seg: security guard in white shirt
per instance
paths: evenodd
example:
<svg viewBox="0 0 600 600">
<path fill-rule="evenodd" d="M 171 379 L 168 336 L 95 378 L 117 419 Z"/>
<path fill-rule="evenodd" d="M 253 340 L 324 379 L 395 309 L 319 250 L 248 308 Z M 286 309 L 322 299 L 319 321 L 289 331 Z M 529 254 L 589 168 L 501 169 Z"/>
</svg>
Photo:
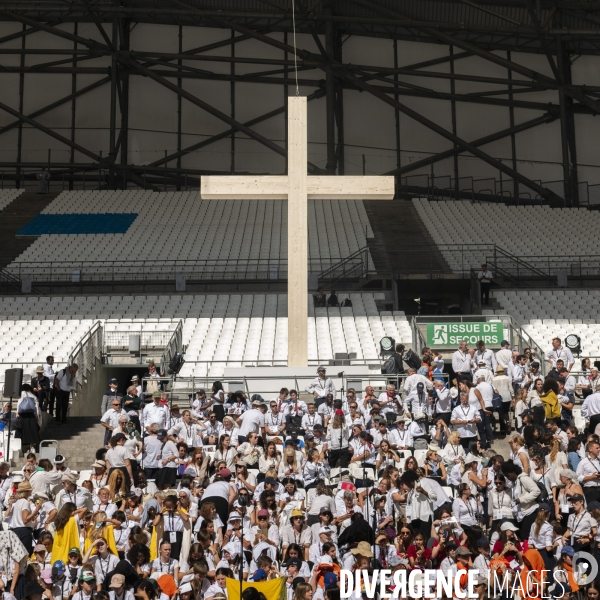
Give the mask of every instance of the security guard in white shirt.
<svg viewBox="0 0 600 600">
<path fill-rule="evenodd" d="M 318 376 L 305 388 L 305 392 L 313 394 L 316 399 L 324 399 L 316 404 L 321 404 L 326 398 L 330 392 L 335 398 L 336 390 L 331 378 L 326 378 L 326 368 L 323 366 L 319 366 L 317 371 Z"/>
<path fill-rule="evenodd" d="M 471 356 L 468 351 L 468 345 L 466 339 L 460 342 L 458 350 L 453 353 L 452 358 L 452 367 L 457 377 L 457 378 L 472 381 L 471 362 Z"/>
<path fill-rule="evenodd" d="M 478 364 L 482 361 L 484 362 L 487 368 L 494 372 L 496 368 L 497 364 L 496 357 L 492 350 L 486 348 L 485 344 L 483 340 L 479 340 L 476 345 L 476 350 L 474 354 L 474 361 Z"/>
<path fill-rule="evenodd" d="M 571 350 L 562 346 L 561 338 L 556 337 L 552 339 L 553 349 L 545 354 L 545 360 L 555 367 L 558 360 L 563 360 L 565 366 L 570 372 L 575 362 Z"/>
</svg>

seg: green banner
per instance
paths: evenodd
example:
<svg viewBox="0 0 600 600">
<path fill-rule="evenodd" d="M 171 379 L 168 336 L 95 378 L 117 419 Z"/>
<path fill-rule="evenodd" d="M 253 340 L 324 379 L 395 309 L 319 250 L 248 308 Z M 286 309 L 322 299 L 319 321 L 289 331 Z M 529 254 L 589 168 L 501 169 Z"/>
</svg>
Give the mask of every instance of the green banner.
<svg viewBox="0 0 600 600">
<path fill-rule="evenodd" d="M 427 323 L 427 345 L 432 348 L 449 347 L 457 347 L 462 340 L 466 340 L 471 347 L 479 340 L 483 340 L 486 346 L 491 347 L 495 346 L 499 347 L 504 335 L 502 322 L 455 322 L 453 323 Z"/>
</svg>

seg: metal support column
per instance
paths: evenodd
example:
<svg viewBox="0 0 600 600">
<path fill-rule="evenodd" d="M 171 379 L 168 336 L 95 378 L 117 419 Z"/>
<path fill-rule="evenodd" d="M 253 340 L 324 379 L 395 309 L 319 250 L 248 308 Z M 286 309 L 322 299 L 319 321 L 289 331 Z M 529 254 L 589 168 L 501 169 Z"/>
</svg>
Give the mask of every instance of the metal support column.
<svg viewBox="0 0 600 600">
<path fill-rule="evenodd" d="M 230 64 L 230 74 L 232 78 L 230 85 L 230 110 L 231 118 L 235 120 L 235 61 L 233 59 Z M 235 131 L 232 131 L 230 142 L 230 173 L 235 175 Z M 230 54 L 231 58 L 235 59 L 235 45 L 234 41 L 235 37 L 235 31 L 231 30 L 230 37 L 231 37 Z"/>
<path fill-rule="evenodd" d="M 121 143 L 120 147 L 121 161 L 121 165 L 123 169 L 123 189 L 126 189 L 127 183 L 126 178 L 127 174 L 128 152 L 129 103 L 129 67 L 120 62 L 119 69 L 121 89 L 121 101 L 120 105 L 121 117 L 121 129 L 120 133 Z M 131 20 L 127 19 L 120 19 L 120 50 L 125 51 L 129 51 L 130 43 Z"/>
<path fill-rule="evenodd" d="M 75 143 L 76 111 L 76 97 L 73 97 L 71 101 L 71 134 L 70 138 L 72 143 Z M 77 74 L 74 72 L 71 76 L 71 94 L 75 94 L 77 90 Z M 72 65 L 75 69 L 77 65 L 76 57 L 76 53 L 78 46 L 78 42 L 74 39 L 73 44 L 74 55 Z M 74 186 L 74 175 L 75 171 L 71 168 L 69 182 L 69 190 L 73 190 Z M 75 162 L 75 151 L 73 146 L 70 147 L 70 162 L 72 166 Z M 78 34 L 78 23 L 75 21 L 73 30 L 75 38 Z"/>
<path fill-rule="evenodd" d="M 344 88 L 336 78 L 336 99 L 335 114 L 337 129 L 337 147 L 336 151 L 337 161 L 337 171 L 338 175 L 345 175 L 345 146 L 344 123 Z M 334 56 L 336 61 L 340 63 L 343 62 L 343 56 L 342 35 L 340 31 L 336 29 L 334 37 L 335 42 L 334 47 Z"/>
<path fill-rule="evenodd" d="M 564 90 L 565 74 L 565 64 L 563 52 L 562 42 L 559 35 L 557 39 L 557 51 L 558 67 L 561 80 L 561 86 L 559 90 L 560 116 L 562 161 L 563 171 L 564 199 L 567 206 L 571 206 L 573 199 L 571 184 L 569 150 L 569 145 L 568 141 L 569 135 L 568 131 L 569 123 L 566 94 Z"/>
<path fill-rule="evenodd" d="M 287 84 L 284 84 L 283 88 L 284 92 L 283 96 L 284 116 L 285 121 L 283 126 L 284 130 L 284 147 L 286 152 L 285 157 L 285 173 L 289 172 L 288 171 L 288 157 L 287 153 L 288 147 L 288 130 L 287 126 L 288 118 L 288 102 L 289 88 Z M 284 59 L 285 63 L 284 70 L 284 80 L 287 80 L 289 70 L 287 65 L 288 55 L 287 50 L 284 50 Z M 284 42 L 287 47 L 288 44 L 288 36 L 287 32 L 284 32 Z"/>
<path fill-rule="evenodd" d="M 25 62 L 25 54 L 22 52 L 20 59 L 20 64 L 22 71 L 19 76 L 19 112 L 23 114 L 24 90 L 24 78 L 25 74 L 23 70 Z M 21 120 L 18 127 L 17 150 L 17 163 L 22 163 L 22 145 L 23 123 Z M 23 33 L 21 40 L 21 49 L 24 50 L 26 42 L 26 37 L 24 33 L 26 29 L 26 25 L 24 23 L 22 27 Z M 17 167 L 17 171 L 16 186 L 18 190 L 21 186 L 21 182 L 20 178 L 21 172 L 20 167 Z M 23 188 L 25 188 L 25 181 L 23 181 Z"/>
<path fill-rule="evenodd" d="M 564 94 L 564 102 L 561 100 L 561 135 L 562 133 L 562 127 L 563 113 L 565 118 L 567 144 L 569 159 L 569 189 L 571 197 L 570 202 L 572 206 L 579 206 L 577 154 L 575 132 L 575 126 L 573 110 L 573 99 L 569 96 Z M 560 36 L 557 40 L 557 65 L 563 86 L 570 86 L 572 82 L 570 54 Z"/>
<path fill-rule="evenodd" d="M 396 153 L 396 168 L 399 172 L 401 168 L 401 153 L 400 130 L 400 112 L 396 106 L 394 107 L 395 121 L 395 131 Z M 395 38 L 393 46 L 394 50 L 394 69 L 398 69 L 398 50 L 397 41 Z M 396 71 L 394 74 L 395 87 L 397 90 L 399 77 Z M 399 173 L 396 179 L 396 186 L 401 182 L 401 177 Z M 393 97 L 397 103 L 399 99 L 396 92 Z"/>
<path fill-rule="evenodd" d="M 181 96 L 177 95 L 177 151 L 179 155 L 177 159 L 177 170 L 181 169 L 181 156 L 180 154 L 182 146 L 181 144 L 182 140 L 182 100 Z M 178 49 L 180 56 L 183 52 L 183 29 L 181 24 L 178 29 Z M 177 179 L 177 190 L 181 192 L 181 183 L 179 179 Z M 182 60 L 178 58 L 178 65 L 181 73 Z M 182 88 L 182 79 L 178 77 L 178 86 Z"/>
<path fill-rule="evenodd" d="M 325 22 L 325 49 L 328 60 L 326 68 L 326 132 L 327 154 L 326 170 L 328 174 L 335 174 L 337 160 L 335 148 L 335 81 L 331 63 L 334 52 L 334 25 L 332 21 Z M 333 15 L 332 0 L 324 0 L 324 14 Z"/>
<path fill-rule="evenodd" d="M 455 150 L 453 158 L 454 184 L 455 198 L 459 198 L 459 177 L 458 158 L 458 154 Z M 456 105 L 455 100 L 451 100 L 452 133 L 456 136 L 457 132 Z M 450 65 L 450 70 L 452 77 L 454 74 L 454 48 L 451 44 L 449 47 L 450 58 L 451 56 Z M 451 87 L 451 94 L 455 96 L 455 80 L 453 76 L 450 81 Z M 457 143 L 454 144 L 454 149 L 457 150 Z"/>
<path fill-rule="evenodd" d="M 517 171 L 516 144 L 516 138 L 514 130 L 510 135 L 511 141 L 511 151 L 512 167 L 514 171 Z M 519 185 L 517 180 L 513 178 L 513 195 L 516 201 L 519 197 Z M 509 114 L 510 128 L 512 129 L 515 127 L 514 122 L 514 108 L 511 104 L 509 107 Z M 508 87 L 509 93 L 509 99 L 512 104 L 513 98 L 513 88 L 512 83 L 509 83 Z M 510 81 L 512 81 L 512 71 L 509 67 L 508 72 L 508 77 Z M 507 60 L 511 62 L 511 52 L 507 50 Z"/>
<path fill-rule="evenodd" d="M 118 24 L 116 18 L 112 25 L 112 42 L 113 50 L 111 66 L 110 112 L 109 133 L 109 160 L 111 164 L 109 171 L 109 182 L 108 180 L 109 189 L 114 189 L 115 185 L 115 173 L 114 164 L 116 160 L 116 121 L 117 99 L 118 60 L 116 51 L 119 43 L 118 38 Z"/>
</svg>

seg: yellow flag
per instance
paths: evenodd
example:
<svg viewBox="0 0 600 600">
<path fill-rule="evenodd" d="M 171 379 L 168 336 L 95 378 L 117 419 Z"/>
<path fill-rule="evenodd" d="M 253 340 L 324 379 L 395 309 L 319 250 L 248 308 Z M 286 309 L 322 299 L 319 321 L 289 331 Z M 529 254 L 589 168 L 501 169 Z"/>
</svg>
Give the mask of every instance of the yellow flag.
<svg viewBox="0 0 600 600">
<path fill-rule="evenodd" d="M 258 591 L 263 593 L 267 600 L 286 600 L 287 592 L 285 583 L 287 578 L 283 577 L 260 582 L 242 582 L 242 591 L 253 586 Z M 241 600 L 240 593 L 240 584 L 238 580 L 227 578 L 226 583 L 228 600 Z"/>
<path fill-rule="evenodd" d="M 60 560 L 67 564 L 69 550 L 74 547 L 80 548 L 80 542 L 78 529 L 76 521 L 74 517 L 71 517 L 62 530 L 56 532 L 52 550 L 52 561 Z"/>
</svg>

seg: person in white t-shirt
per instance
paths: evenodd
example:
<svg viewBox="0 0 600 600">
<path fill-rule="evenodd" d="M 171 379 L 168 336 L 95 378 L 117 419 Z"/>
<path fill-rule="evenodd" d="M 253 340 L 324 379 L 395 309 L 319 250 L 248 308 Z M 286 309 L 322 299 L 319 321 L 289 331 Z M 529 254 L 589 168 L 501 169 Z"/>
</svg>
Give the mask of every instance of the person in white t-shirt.
<svg viewBox="0 0 600 600">
<path fill-rule="evenodd" d="M 469 404 L 467 392 L 461 392 L 460 397 L 460 404 L 452 412 L 451 417 L 451 421 L 460 435 L 460 441 L 463 448 L 467 450 L 469 442 L 477 439 L 477 423 L 481 422 L 481 418 L 477 409 Z"/>
<path fill-rule="evenodd" d="M 238 440 L 240 445 L 248 441 L 248 436 L 250 433 L 254 433 L 265 436 L 265 415 L 267 411 L 267 405 L 261 402 L 257 407 L 246 412 L 239 416 L 236 420 L 239 427 L 238 434 Z"/>
</svg>

